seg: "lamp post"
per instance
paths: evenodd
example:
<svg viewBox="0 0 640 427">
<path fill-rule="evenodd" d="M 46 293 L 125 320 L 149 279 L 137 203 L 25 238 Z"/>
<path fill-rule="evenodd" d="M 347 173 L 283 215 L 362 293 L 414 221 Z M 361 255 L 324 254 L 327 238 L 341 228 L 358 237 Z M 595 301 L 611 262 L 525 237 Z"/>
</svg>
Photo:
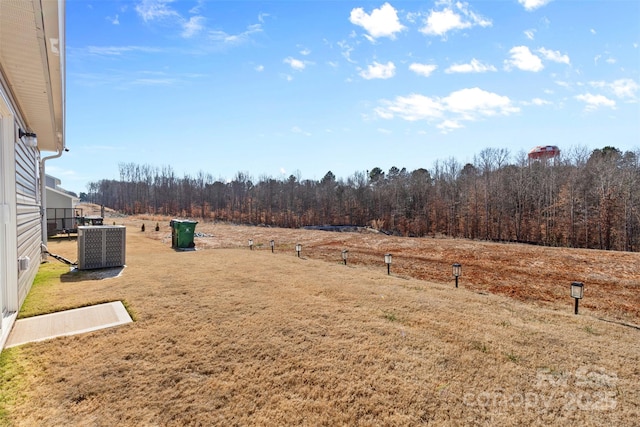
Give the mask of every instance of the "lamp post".
<svg viewBox="0 0 640 427">
<path fill-rule="evenodd" d="M 300 254 L 302 246 L 300 245 L 302 244 L 296 244 L 295 249 L 297 253 L 297 255 L 300 259 Z"/>
<path fill-rule="evenodd" d="M 452 265 L 453 275 L 455 278 L 455 287 L 458 288 L 458 279 L 461 274 L 461 266 L 459 263 L 455 263 Z"/>
<path fill-rule="evenodd" d="M 274 240 L 270 240 L 270 245 L 272 253 L 274 253 L 274 248 L 275 244 Z"/>
<path fill-rule="evenodd" d="M 248 240 L 249 249 L 252 250 L 253 250 L 253 240 L 251 239 Z"/>
<path fill-rule="evenodd" d="M 387 264 L 388 274 L 389 276 L 390 274 L 390 266 L 392 262 L 392 254 L 385 254 L 384 257 L 385 263 Z"/>
<path fill-rule="evenodd" d="M 571 297 L 575 299 L 575 306 L 574 315 L 578 315 L 579 300 L 583 298 L 584 288 L 584 287 L 583 283 L 579 282 L 572 282 L 571 285 Z"/>
<path fill-rule="evenodd" d="M 348 251 L 349 250 L 343 250 L 342 253 L 342 259 L 344 263 L 344 265 L 347 265 Z"/>
</svg>

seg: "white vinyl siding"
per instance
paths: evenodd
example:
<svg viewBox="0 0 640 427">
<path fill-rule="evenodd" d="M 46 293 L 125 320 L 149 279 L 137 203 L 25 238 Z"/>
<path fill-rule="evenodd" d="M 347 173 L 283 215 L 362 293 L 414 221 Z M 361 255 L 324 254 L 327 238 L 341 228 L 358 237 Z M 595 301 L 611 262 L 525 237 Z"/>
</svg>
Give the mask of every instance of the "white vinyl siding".
<svg viewBox="0 0 640 427">
<path fill-rule="evenodd" d="M 41 215 L 38 180 L 38 152 L 33 148 L 28 147 L 19 140 L 16 144 L 16 211 L 17 233 L 17 248 L 18 258 L 28 257 L 30 259 L 29 268 L 25 271 L 18 271 L 18 298 L 20 306 L 25 299 L 37 272 L 40 261 L 41 231 Z"/>
<path fill-rule="evenodd" d="M 2 348 L 14 321 L 19 307 L 17 293 L 17 248 L 15 212 L 15 130 L 13 110 L 10 106 L 4 87 L 0 78 L 0 172 L 1 176 L 0 183 L 0 306 L 0 348 Z"/>
<path fill-rule="evenodd" d="M 41 151 L 49 151 L 61 154 L 64 149 L 65 105 L 65 0 L 0 0 L 0 97 L 0 351 L 30 288 L 41 261 L 42 223 L 42 197 L 39 182 Z M 37 134 L 37 147 L 28 147 L 19 138 L 19 129 Z"/>
</svg>

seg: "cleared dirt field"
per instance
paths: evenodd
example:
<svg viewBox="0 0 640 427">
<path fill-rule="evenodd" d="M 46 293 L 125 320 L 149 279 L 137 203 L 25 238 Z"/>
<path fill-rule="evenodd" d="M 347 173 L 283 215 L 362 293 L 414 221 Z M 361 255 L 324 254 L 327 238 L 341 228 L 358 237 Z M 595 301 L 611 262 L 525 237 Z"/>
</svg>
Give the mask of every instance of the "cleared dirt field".
<svg viewBox="0 0 640 427">
<path fill-rule="evenodd" d="M 2 388 L 11 387 L 16 398 L 6 404 L 7 422 L 17 425 L 368 425 L 637 425 L 640 414 L 640 330 L 617 323 L 638 323 L 640 255 L 495 244 L 443 239 L 403 239 L 371 233 L 335 233 L 198 223 L 196 230 L 211 236 L 196 239 L 197 252 L 177 252 L 171 249 L 168 221 L 162 221 L 160 232 L 152 231 L 158 218 L 144 220 L 147 232 L 140 232 L 142 219 L 116 218 L 107 220 L 127 225 L 127 266 L 119 277 L 97 280 L 87 273 L 70 273 L 55 264 L 42 266 L 62 272 L 59 283 L 37 290 L 40 311 L 111 300 L 124 300 L 137 319 L 133 324 L 83 335 L 30 344 L 3 352 L 13 366 L 9 381 L 4 373 Z M 570 281 L 584 281 L 586 289 L 579 316 L 573 315 L 573 302 L 568 295 Z M 75 260 L 76 242 L 63 239 L 48 244 L 51 251 Z M 454 288 L 450 265 L 457 261 L 464 265 L 459 289 Z M 388 251 L 394 255 L 390 277 L 381 257 Z M 344 267 L 340 258 L 341 249 L 349 249 L 349 264 Z M 294 243 L 303 244 L 302 258 L 295 257 Z M 276 253 L 271 253 L 268 241 L 276 240 Z M 255 250 L 247 249 L 248 238 L 254 239 Z"/>
</svg>

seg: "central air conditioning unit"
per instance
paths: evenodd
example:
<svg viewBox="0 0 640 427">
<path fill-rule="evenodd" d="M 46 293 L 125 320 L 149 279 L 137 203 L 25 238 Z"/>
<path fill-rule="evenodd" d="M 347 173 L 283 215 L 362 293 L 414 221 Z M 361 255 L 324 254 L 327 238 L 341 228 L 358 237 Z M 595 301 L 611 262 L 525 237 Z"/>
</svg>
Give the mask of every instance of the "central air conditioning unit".
<svg viewBox="0 0 640 427">
<path fill-rule="evenodd" d="M 78 226 L 78 269 L 83 270 L 125 266 L 126 231 L 126 227 L 122 226 Z"/>
</svg>

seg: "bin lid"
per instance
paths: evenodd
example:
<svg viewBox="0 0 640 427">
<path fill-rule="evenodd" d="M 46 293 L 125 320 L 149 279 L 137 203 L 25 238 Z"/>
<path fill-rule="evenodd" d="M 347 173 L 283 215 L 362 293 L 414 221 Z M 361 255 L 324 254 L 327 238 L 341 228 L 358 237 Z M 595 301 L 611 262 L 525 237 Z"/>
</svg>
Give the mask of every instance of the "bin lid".
<svg viewBox="0 0 640 427">
<path fill-rule="evenodd" d="M 175 224 L 177 226 L 181 224 L 189 225 L 190 224 L 194 224 L 194 225 L 198 223 L 197 221 L 189 220 L 173 219 L 170 221 L 170 225 L 172 228 Z"/>
</svg>

